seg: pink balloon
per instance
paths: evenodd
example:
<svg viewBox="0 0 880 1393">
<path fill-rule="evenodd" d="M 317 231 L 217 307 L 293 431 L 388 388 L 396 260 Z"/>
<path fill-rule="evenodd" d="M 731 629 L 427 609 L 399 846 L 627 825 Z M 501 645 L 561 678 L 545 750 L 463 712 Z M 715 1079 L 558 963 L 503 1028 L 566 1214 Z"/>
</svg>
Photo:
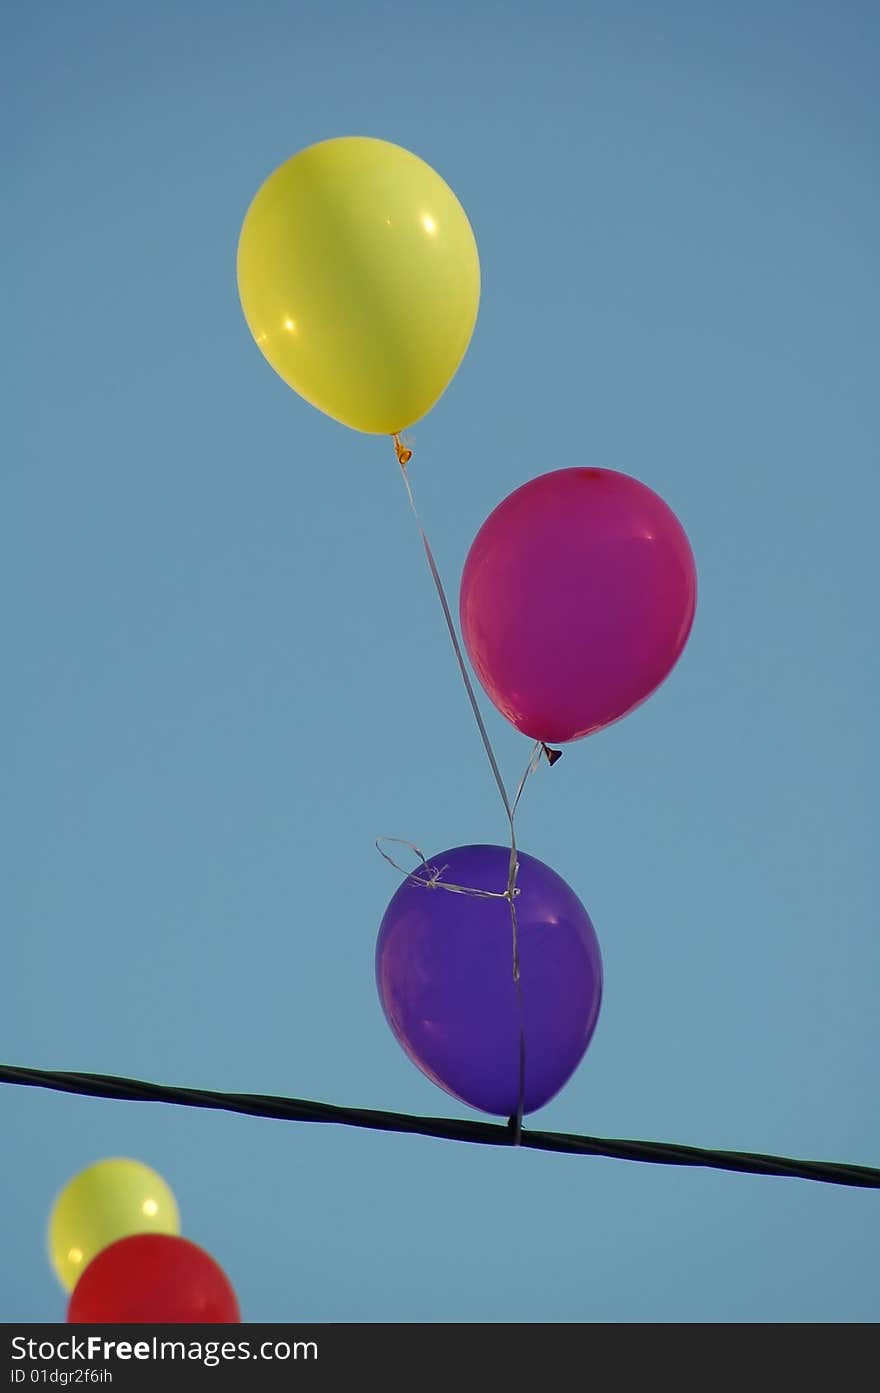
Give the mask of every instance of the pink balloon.
<svg viewBox="0 0 880 1393">
<path fill-rule="evenodd" d="M 463 635 L 473 668 L 492 702 L 524 735 L 551 744 L 579 739 L 618 720 L 639 705 L 663 682 L 682 652 L 692 626 L 696 600 L 696 570 L 688 537 L 669 506 L 652 490 L 624 473 L 598 468 L 570 468 L 545 474 L 520 487 L 499 504 L 479 530 L 467 556 L 461 583 L 460 612 Z"/>
</svg>

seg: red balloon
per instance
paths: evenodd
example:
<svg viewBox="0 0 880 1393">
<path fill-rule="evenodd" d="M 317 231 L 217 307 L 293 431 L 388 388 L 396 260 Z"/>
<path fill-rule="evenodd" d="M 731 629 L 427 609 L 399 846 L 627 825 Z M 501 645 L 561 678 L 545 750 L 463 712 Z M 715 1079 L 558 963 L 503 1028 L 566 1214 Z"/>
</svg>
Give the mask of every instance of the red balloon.
<svg viewBox="0 0 880 1393">
<path fill-rule="evenodd" d="M 142 1233 L 118 1240 L 100 1252 L 86 1267 L 73 1290 L 68 1309 L 67 1323 L 239 1323 L 241 1319 L 236 1295 L 225 1273 L 208 1253 L 185 1238 L 157 1233 Z"/>
<path fill-rule="evenodd" d="M 460 594 L 461 629 L 474 670 L 493 704 L 524 734 L 552 745 L 579 739 L 618 720 L 643 702 L 665 679 L 682 652 L 692 626 L 696 601 L 696 569 L 688 538 L 669 506 L 649 488 L 625 474 L 600 468 L 569 468 L 545 474 L 523 485 L 499 504 L 479 530 L 465 561 Z"/>
</svg>

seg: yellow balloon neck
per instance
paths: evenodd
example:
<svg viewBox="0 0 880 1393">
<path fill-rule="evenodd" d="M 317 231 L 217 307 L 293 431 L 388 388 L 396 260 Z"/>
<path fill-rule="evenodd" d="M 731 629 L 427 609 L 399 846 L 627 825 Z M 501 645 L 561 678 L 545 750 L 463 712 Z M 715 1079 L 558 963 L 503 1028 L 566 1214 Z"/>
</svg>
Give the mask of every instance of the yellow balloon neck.
<svg viewBox="0 0 880 1393">
<path fill-rule="evenodd" d="M 402 469 L 408 464 L 412 457 L 412 450 L 408 448 L 402 443 L 399 433 L 394 433 L 392 437 L 394 443 L 397 460 Z"/>
</svg>

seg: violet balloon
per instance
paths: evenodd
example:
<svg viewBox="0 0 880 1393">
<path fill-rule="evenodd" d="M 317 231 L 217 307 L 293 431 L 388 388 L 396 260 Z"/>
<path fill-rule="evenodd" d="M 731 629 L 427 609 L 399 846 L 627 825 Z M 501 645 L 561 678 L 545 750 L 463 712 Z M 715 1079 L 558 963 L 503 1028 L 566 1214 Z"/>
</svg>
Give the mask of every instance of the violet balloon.
<svg viewBox="0 0 880 1393">
<path fill-rule="evenodd" d="M 524 734 L 552 745 L 579 739 L 620 719 L 652 694 L 676 664 L 690 633 L 696 605 L 696 569 L 688 538 L 670 507 L 648 487 L 623 473 L 599 468 L 569 468 L 542 475 L 517 489 L 497 506 L 475 537 L 464 566 L 460 596 L 461 627 L 471 663 L 491 702 Z"/>
<path fill-rule="evenodd" d="M 520 1011 L 512 967 L 512 928 L 508 901 L 461 894 L 427 885 L 425 871 L 416 872 L 399 887 L 384 915 L 377 942 L 376 971 L 379 996 L 390 1027 L 408 1056 L 431 1080 L 462 1101 L 491 1114 L 509 1117 L 517 1111 L 519 1092 Z M 602 992 L 602 967 L 598 940 L 587 912 L 566 882 L 541 861 L 520 852 L 516 903 L 525 1052 L 524 1113 L 536 1111 L 558 1093 L 581 1061 L 596 1027 Z M 430 860 L 448 884 L 502 892 L 508 881 L 509 847 L 478 845 L 446 850 Z"/>
</svg>

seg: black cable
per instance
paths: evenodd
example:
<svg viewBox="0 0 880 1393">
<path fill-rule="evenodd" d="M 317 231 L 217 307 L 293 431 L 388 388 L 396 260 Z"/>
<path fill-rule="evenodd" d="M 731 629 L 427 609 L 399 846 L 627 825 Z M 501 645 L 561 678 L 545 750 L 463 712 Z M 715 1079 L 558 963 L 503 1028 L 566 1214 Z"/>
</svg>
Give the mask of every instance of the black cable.
<svg viewBox="0 0 880 1393">
<path fill-rule="evenodd" d="M 0 1065 L 0 1082 L 54 1090 L 91 1097 L 135 1101 L 149 1101 L 204 1108 L 280 1120 L 339 1124 L 391 1132 L 408 1133 L 486 1145 L 512 1146 L 516 1139 L 515 1127 L 472 1120 L 423 1117 L 377 1110 L 348 1108 L 292 1098 L 246 1094 L 228 1094 L 215 1091 L 173 1087 L 108 1075 L 55 1071 Z M 667 1143 L 612 1139 L 523 1129 L 519 1139 L 520 1146 L 544 1151 L 592 1155 L 669 1165 L 698 1166 L 750 1174 L 786 1176 L 855 1187 L 880 1188 L 880 1169 L 853 1164 L 802 1160 L 749 1152 L 725 1151 Z"/>
</svg>

